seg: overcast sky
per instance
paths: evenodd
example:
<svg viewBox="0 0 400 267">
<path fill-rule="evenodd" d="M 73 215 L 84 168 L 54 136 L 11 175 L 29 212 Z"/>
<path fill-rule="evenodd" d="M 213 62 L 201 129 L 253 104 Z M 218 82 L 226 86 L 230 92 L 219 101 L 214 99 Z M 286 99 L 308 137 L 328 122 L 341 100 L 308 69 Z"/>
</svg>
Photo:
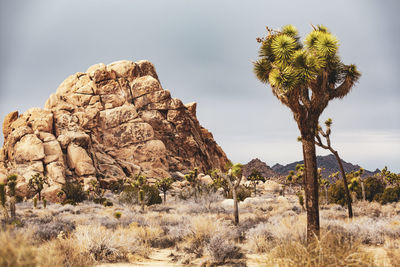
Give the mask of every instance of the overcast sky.
<svg viewBox="0 0 400 267">
<path fill-rule="evenodd" d="M 400 112 L 398 104 L 400 100 L 400 54 L 399 50 L 400 38 L 399 1 L 338 0 L 334 1 L 274 1 L 192 0 L 170 1 L 165 0 L 125 1 L 116 0 L 12 1 L 0 0 L 0 114 L 1 122 L 7 113 L 17 110 L 21 113 L 32 107 L 43 107 L 46 100 L 66 77 L 76 72 L 83 72 L 91 65 L 101 62 L 106 64 L 123 59 L 135 61 L 146 59 L 154 63 L 164 89 L 169 89 L 174 97 L 179 98 L 185 103 L 194 101 L 198 103 L 198 118 L 201 124 L 212 132 L 216 140 L 233 162 L 246 163 L 256 156 L 271 166 L 276 163 L 286 164 L 302 158 L 301 145 L 296 141 L 299 131 L 288 108 L 282 105 L 271 93 L 271 89 L 258 81 L 252 71 L 252 61 L 257 59 L 258 44 L 255 39 L 265 34 L 265 26 L 277 28 L 287 24 L 294 24 L 303 36 L 310 31 L 310 24 L 325 24 L 340 40 L 340 54 L 345 64 L 355 63 L 362 73 L 361 80 L 346 98 L 331 102 L 322 115 L 321 122 L 332 116 L 334 122 L 332 132 L 333 146 L 338 150 L 344 160 L 359 164 L 370 171 L 387 165 L 390 170 L 400 172 Z M 318 154 L 326 155 L 326 151 L 319 150 Z M 0 143 L 4 140 L 1 134 Z"/>
</svg>

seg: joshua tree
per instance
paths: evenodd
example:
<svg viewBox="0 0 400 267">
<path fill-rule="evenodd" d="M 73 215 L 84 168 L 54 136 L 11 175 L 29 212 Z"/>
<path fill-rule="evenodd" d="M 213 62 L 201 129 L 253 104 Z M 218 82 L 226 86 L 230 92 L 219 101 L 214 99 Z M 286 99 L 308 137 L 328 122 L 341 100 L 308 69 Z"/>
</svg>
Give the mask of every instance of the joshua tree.
<svg viewBox="0 0 400 267">
<path fill-rule="evenodd" d="M 348 186 L 348 184 L 345 171 L 344 170 L 342 162 L 337 151 L 332 148 L 331 143 L 330 137 L 331 131 L 332 120 L 330 117 L 329 119 L 325 121 L 326 128 L 325 132 L 318 124 L 318 126 L 315 137 L 316 139 L 316 144 L 322 148 L 329 150 L 335 157 L 338 163 L 341 174 L 343 179 L 347 202 L 349 219 L 353 217 L 353 213 L 352 209 L 351 198 Z M 326 144 L 323 143 L 322 140 L 321 136 L 325 138 L 326 140 Z"/>
<path fill-rule="evenodd" d="M 156 187 L 163 192 L 163 196 L 164 204 L 166 203 L 166 194 L 169 189 L 171 189 L 173 181 L 174 180 L 170 177 L 166 178 L 164 178 L 156 182 Z"/>
<path fill-rule="evenodd" d="M 239 186 L 242 178 L 243 170 L 243 165 L 238 163 L 238 164 L 231 165 L 228 171 L 227 174 L 221 174 L 221 175 L 227 182 L 232 192 L 233 199 L 234 203 L 234 221 L 235 225 L 238 225 L 239 223 L 238 201 L 237 196 L 237 189 Z"/>
<path fill-rule="evenodd" d="M 101 189 L 100 183 L 96 180 L 91 180 L 89 184 L 89 186 L 86 192 L 87 196 L 88 194 L 88 199 L 100 204 L 105 201 L 104 197 L 105 191 L 102 187 Z"/>
<path fill-rule="evenodd" d="M 190 185 L 194 190 L 195 201 L 197 202 L 197 194 L 199 181 L 198 176 L 198 170 L 199 169 L 195 168 L 183 177 L 188 181 Z"/>
<path fill-rule="evenodd" d="M 6 205 L 6 201 L 7 199 L 6 194 L 5 185 L 4 183 L 0 183 L 0 203 L 2 210 L 3 216 L 6 222 L 7 221 L 9 220 L 9 217 Z"/>
<path fill-rule="evenodd" d="M 42 176 L 38 173 L 34 174 L 36 175 L 31 175 L 33 176 L 29 179 L 29 183 L 28 185 L 30 190 L 32 190 L 36 195 L 37 193 L 38 201 L 40 201 L 42 200 L 41 195 L 41 193 L 44 188 L 44 184 L 46 184 L 49 186 L 48 178 L 46 176 Z"/>
<path fill-rule="evenodd" d="M 132 183 L 131 181 L 131 186 L 134 188 L 138 189 L 138 200 L 141 206 L 141 210 L 144 211 L 145 199 L 145 188 L 146 188 L 148 184 L 147 177 L 143 175 L 139 174 L 137 174 L 133 179 Z"/>
<path fill-rule="evenodd" d="M 256 38 L 261 44 L 259 52 L 259 59 L 254 64 L 254 71 L 257 77 L 261 82 L 270 84 L 273 94 L 285 105 L 291 109 L 301 134 L 305 167 L 305 187 L 307 218 L 307 236 L 310 240 L 314 235 L 319 236 L 318 180 L 315 145 L 315 134 L 320 116 L 331 100 L 343 97 L 347 95 L 360 76 L 355 65 L 346 65 L 341 62 L 338 53 L 338 41 L 325 26 L 315 26 L 305 39 L 304 44 L 300 41 L 297 30 L 293 25 L 288 25 L 279 30 L 272 30 L 267 27 L 268 35 L 264 38 Z"/>
<path fill-rule="evenodd" d="M 399 174 L 393 173 L 389 171 L 388 170 L 387 166 L 385 166 L 382 170 L 380 174 L 379 175 L 389 184 L 393 186 L 400 186 L 400 176 Z"/>
<path fill-rule="evenodd" d="M 216 189 L 222 188 L 224 191 L 224 193 L 225 197 L 229 197 L 228 196 L 230 189 L 228 184 L 226 180 L 223 178 L 218 169 L 215 169 L 210 172 L 211 179 L 212 177 L 213 182 L 212 186 Z"/>
<path fill-rule="evenodd" d="M 265 179 L 258 170 L 254 169 L 253 169 L 251 173 L 247 178 L 252 184 L 254 187 L 254 196 L 256 196 L 256 188 L 257 184 L 261 181 L 261 182 L 265 182 Z"/>
<path fill-rule="evenodd" d="M 17 175 L 13 174 L 9 176 L 8 175 L 7 180 L 8 194 L 10 198 L 10 212 L 12 220 L 14 220 L 16 216 L 16 195 Z"/>
</svg>

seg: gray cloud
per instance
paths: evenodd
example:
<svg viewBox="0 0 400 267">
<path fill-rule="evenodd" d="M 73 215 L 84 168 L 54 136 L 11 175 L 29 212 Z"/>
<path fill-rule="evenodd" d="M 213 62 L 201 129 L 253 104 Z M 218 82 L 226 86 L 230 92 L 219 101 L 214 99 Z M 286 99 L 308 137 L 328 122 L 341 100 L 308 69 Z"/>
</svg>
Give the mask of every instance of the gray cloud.
<svg viewBox="0 0 400 267">
<path fill-rule="evenodd" d="M 370 169 L 381 168 L 385 161 L 394 171 L 400 171 L 399 148 L 400 115 L 398 105 L 400 99 L 399 84 L 399 22 L 396 11 L 400 9 L 397 1 L 331 1 L 322 3 L 316 0 L 308 1 L 211 1 L 164 1 L 160 0 L 136 1 L 71 0 L 55 1 L 27 1 L 15 0 L 0 2 L 0 56 L 0 118 L 14 110 L 24 111 L 32 106 L 43 106 L 46 99 L 68 75 L 85 70 L 91 65 L 100 62 L 108 63 L 122 59 L 138 60 L 146 58 L 155 64 L 163 86 L 185 102 L 197 101 L 199 121 L 212 131 L 216 139 L 233 161 L 246 162 L 257 155 L 271 164 L 278 162 L 284 163 L 302 158 L 296 139 L 298 132 L 290 111 L 275 99 L 269 88 L 261 84 L 254 78 L 251 61 L 256 59 L 258 47 L 255 38 L 264 34 L 265 25 L 276 28 L 289 23 L 296 25 L 303 36 L 310 30 L 310 23 L 326 25 L 337 35 L 341 43 L 340 52 L 345 63 L 356 63 L 363 75 L 357 86 L 345 100 L 331 102 L 322 118 L 333 117 L 337 145 L 343 152 L 343 157 Z M 367 147 L 373 141 L 373 148 L 360 151 L 361 147 Z"/>
</svg>

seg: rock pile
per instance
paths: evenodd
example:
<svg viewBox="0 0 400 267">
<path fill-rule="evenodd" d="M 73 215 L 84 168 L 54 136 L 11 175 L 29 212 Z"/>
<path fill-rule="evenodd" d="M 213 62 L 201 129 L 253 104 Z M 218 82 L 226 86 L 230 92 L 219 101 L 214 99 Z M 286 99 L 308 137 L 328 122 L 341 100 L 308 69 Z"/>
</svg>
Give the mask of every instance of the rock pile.
<svg viewBox="0 0 400 267">
<path fill-rule="evenodd" d="M 149 61 L 132 62 L 128 61 L 119 61 L 107 65 L 101 64 L 93 65 L 84 73 L 77 73 L 68 77 L 48 99 L 44 108 L 33 108 L 20 115 L 15 111 L 6 116 L 3 123 L 4 145 L 0 151 L 0 179 L 11 173 L 19 174 L 18 191 L 23 196 L 27 195 L 27 183 L 33 174 L 39 173 L 48 177 L 51 185 L 45 189 L 44 195 L 48 194 L 51 199 L 67 181 L 88 183 L 91 179 L 97 179 L 104 187 L 115 181 L 140 172 L 155 179 L 170 176 L 173 171 L 185 172 L 196 167 L 203 171 L 213 168 L 223 168 L 227 161 L 227 157 L 221 148 L 216 144 L 211 133 L 200 125 L 196 117 L 196 102 L 185 105 L 178 99 L 172 98 L 170 92 L 162 88 L 154 67 Z"/>
</svg>

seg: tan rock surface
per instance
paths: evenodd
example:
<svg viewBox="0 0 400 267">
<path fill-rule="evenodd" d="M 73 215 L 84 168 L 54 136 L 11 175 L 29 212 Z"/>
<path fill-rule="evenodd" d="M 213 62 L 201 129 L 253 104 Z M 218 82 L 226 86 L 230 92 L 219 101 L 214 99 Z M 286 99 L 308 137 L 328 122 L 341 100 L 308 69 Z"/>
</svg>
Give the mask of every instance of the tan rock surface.
<svg viewBox="0 0 400 267">
<path fill-rule="evenodd" d="M 197 166 L 202 172 L 212 168 L 222 168 L 227 161 L 226 155 L 214 140 L 212 134 L 200 125 L 196 116 L 196 103 L 183 104 L 179 99 L 171 98 L 171 92 L 163 89 L 153 64 L 147 61 L 134 62 L 124 60 L 105 65 L 101 63 L 89 67 L 85 73 L 79 72 L 66 78 L 46 102 L 44 109 L 33 108 L 19 116 L 17 111 L 7 115 L 3 123 L 4 145 L 0 152 L 0 177 L 14 172 L 19 175 L 18 185 L 19 193 L 28 195 L 25 184 L 34 173 L 48 176 L 51 184 L 47 191 L 50 199 L 56 199 L 56 193 L 64 182 L 82 181 L 87 184 L 92 179 L 100 180 L 100 185 L 106 185 L 113 181 L 142 172 L 153 180 L 169 176 L 176 172 L 185 172 Z"/>
</svg>

